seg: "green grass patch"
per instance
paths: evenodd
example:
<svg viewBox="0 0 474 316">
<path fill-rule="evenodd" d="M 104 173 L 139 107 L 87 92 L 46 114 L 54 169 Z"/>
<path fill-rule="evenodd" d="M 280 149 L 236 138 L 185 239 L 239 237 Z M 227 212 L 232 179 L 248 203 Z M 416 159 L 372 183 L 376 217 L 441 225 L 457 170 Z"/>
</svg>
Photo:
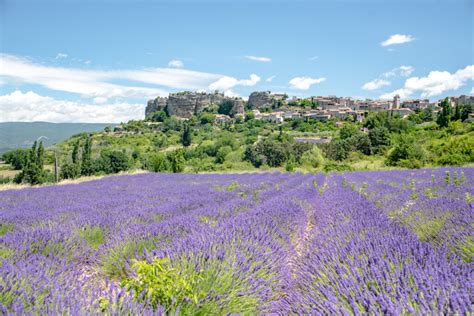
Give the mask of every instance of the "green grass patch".
<svg viewBox="0 0 474 316">
<path fill-rule="evenodd" d="M 84 226 L 79 232 L 80 237 L 86 240 L 90 247 L 96 249 L 101 245 L 103 244 L 104 240 L 104 230 L 99 226 Z"/>
<path fill-rule="evenodd" d="M 103 259 L 103 269 L 107 276 L 112 278 L 119 279 L 125 278 L 130 271 L 127 267 L 131 260 L 137 257 L 144 257 L 145 249 L 150 250 L 155 249 L 155 242 L 159 240 L 159 238 L 152 239 L 135 241 L 131 241 L 121 245 L 117 246 L 107 253 Z"/>
<path fill-rule="evenodd" d="M 0 223 L 0 236 L 4 236 L 5 235 L 9 232 L 13 230 L 15 226 L 14 224 L 4 223 Z"/>
</svg>

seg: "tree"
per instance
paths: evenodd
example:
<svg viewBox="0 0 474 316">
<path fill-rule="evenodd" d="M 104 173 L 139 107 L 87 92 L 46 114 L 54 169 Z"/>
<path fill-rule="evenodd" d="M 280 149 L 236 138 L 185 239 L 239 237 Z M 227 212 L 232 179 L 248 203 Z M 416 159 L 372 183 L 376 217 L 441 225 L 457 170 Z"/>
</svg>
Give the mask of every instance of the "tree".
<svg viewBox="0 0 474 316">
<path fill-rule="evenodd" d="M 232 111 L 233 106 L 233 102 L 230 100 L 226 100 L 219 104 L 218 111 L 219 114 L 230 115 L 230 114 Z"/>
<path fill-rule="evenodd" d="M 184 147 L 187 147 L 191 145 L 192 139 L 192 132 L 189 124 L 185 122 L 184 127 L 184 128 L 181 139 L 181 142 Z"/>
<path fill-rule="evenodd" d="M 391 141 L 390 134 L 388 129 L 382 126 L 381 127 L 377 127 L 369 131 L 369 134 L 368 134 L 373 152 L 377 154 L 381 152 L 385 146 L 389 146 Z"/>
<path fill-rule="evenodd" d="M 171 168 L 171 171 L 175 173 L 179 173 L 184 171 L 185 163 L 184 154 L 182 150 L 176 150 L 167 155 L 167 159 L 169 160 Z"/>
<path fill-rule="evenodd" d="M 81 171 L 81 175 L 87 176 L 92 175 L 94 171 L 92 159 L 91 154 L 92 156 L 92 140 L 90 136 L 87 136 L 83 147 L 82 156 Z"/>
<path fill-rule="evenodd" d="M 72 153 L 72 163 L 74 164 L 78 164 L 79 162 L 79 153 L 80 141 L 78 140 L 74 143 Z"/>
<path fill-rule="evenodd" d="M 129 157 L 121 151 L 101 151 L 101 160 L 100 160 L 102 167 L 102 171 L 109 173 L 117 173 L 123 171 L 125 171 L 129 169 L 131 165 Z"/>
<path fill-rule="evenodd" d="M 45 180 L 45 173 L 43 169 L 44 157 L 44 147 L 41 141 L 38 147 L 36 140 L 35 141 L 27 157 L 28 157 L 26 162 L 23 167 L 21 172 L 15 176 L 14 180 L 16 183 L 20 183 L 25 182 L 34 185 L 38 184 L 42 184 Z"/>
<path fill-rule="evenodd" d="M 21 170 L 25 165 L 28 160 L 29 153 L 29 149 L 18 149 L 3 153 L 2 158 L 6 163 L 11 164 L 15 171 L 16 170 Z"/>
<path fill-rule="evenodd" d="M 146 119 L 153 122 L 164 122 L 168 117 L 167 113 L 163 110 L 157 112 L 155 112 L 150 115 L 150 116 Z"/>
<path fill-rule="evenodd" d="M 451 113 L 452 111 L 450 103 L 448 98 L 446 98 L 441 102 L 441 106 L 442 110 L 438 114 L 437 120 L 437 124 L 441 127 L 447 127 L 451 119 Z"/>
<path fill-rule="evenodd" d="M 345 139 L 349 138 L 358 133 L 359 133 L 359 131 L 356 125 L 348 123 L 347 123 L 343 125 L 343 126 L 340 130 L 340 137 L 341 139 Z"/>
<path fill-rule="evenodd" d="M 397 166 L 411 168 L 419 168 L 424 165 L 425 160 L 425 156 L 423 151 L 420 147 L 415 144 L 415 140 L 413 136 L 407 135 L 401 135 L 398 139 L 395 145 L 389 153 L 385 163 L 390 166 Z"/>
<path fill-rule="evenodd" d="M 220 164 L 224 163 L 226 157 L 232 150 L 233 149 L 229 146 L 224 146 L 218 149 L 216 156 L 216 162 Z"/>
</svg>

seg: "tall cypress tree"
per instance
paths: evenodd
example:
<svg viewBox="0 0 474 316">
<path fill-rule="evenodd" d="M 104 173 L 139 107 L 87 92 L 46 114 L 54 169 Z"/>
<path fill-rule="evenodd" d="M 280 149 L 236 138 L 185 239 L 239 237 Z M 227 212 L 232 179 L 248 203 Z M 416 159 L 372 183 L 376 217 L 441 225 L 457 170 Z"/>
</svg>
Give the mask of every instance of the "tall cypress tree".
<svg viewBox="0 0 474 316">
<path fill-rule="evenodd" d="M 81 174 L 82 175 L 91 175 L 93 172 L 91 155 L 92 145 L 92 141 L 90 136 L 89 135 L 86 139 L 83 149 L 82 155 Z"/>
<path fill-rule="evenodd" d="M 183 132 L 181 140 L 182 145 L 185 147 L 187 147 L 191 145 L 192 140 L 192 136 L 191 129 L 189 125 L 189 123 L 185 123 Z"/>
<path fill-rule="evenodd" d="M 79 163 L 79 152 L 80 142 L 78 139 L 78 141 L 74 143 L 72 153 L 72 160 L 73 164 L 75 164 Z"/>
</svg>

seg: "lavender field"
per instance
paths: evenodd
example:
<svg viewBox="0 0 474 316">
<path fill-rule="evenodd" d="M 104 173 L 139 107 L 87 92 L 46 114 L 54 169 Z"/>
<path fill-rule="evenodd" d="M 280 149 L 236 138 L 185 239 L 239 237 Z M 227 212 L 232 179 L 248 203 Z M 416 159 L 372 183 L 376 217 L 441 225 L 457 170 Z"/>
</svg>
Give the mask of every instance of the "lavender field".
<svg viewBox="0 0 474 316">
<path fill-rule="evenodd" d="M 284 174 L 276 173 L 225 175 L 147 174 L 113 177 L 77 184 L 6 191 L 0 192 L 0 304 L 4 314 L 43 313 L 96 314 L 100 313 L 157 314 L 267 314 L 469 314 L 473 312 L 474 198 L 474 169 L 426 169 L 415 171 L 385 171 L 338 174 Z"/>
</svg>

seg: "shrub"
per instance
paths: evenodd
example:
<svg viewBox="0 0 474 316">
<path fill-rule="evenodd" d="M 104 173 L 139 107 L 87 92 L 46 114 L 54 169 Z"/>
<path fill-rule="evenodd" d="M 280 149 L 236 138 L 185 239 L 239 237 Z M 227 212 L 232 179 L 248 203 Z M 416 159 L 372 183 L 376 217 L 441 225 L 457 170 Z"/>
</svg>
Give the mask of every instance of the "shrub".
<svg viewBox="0 0 474 316">
<path fill-rule="evenodd" d="M 130 160 L 128 156 L 124 153 L 120 151 L 102 151 L 100 161 L 102 166 L 101 170 L 107 173 L 116 173 L 128 170 L 131 166 Z"/>
<path fill-rule="evenodd" d="M 424 165 L 425 159 L 425 155 L 421 147 L 417 146 L 413 137 L 408 135 L 402 135 L 389 153 L 385 163 L 390 166 L 397 166 L 411 168 L 418 168 Z"/>
<path fill-rule="evenodd" d="M 224 163 L 226 157 L 232 150 L 233 149 L 229 146 L 224 146 L 220 148 L 219 149 L 216 155 L 216 162 L 221 164 Z"/>
<path fill-rule="evenodd" d="M 322 166 L 324 162 L 324 158 L 322 154 L 322 152 L 320 148 L 316 146 L 315 146 L 309 151 L 307 151 L 302 155 L 301 160 L 302 165 L 310 166 L 310 167 L 314 168 L 318 168 Z"/>
<path fill-rule="evenodd" d="M 79 177 L 81 173 L 81 169 L 79 164 L 74 164 L 69 162 L 65 162 L 61 168 L 60 173 L 60 178 L 63 179 L 74 179 Z"/>
</svg>

